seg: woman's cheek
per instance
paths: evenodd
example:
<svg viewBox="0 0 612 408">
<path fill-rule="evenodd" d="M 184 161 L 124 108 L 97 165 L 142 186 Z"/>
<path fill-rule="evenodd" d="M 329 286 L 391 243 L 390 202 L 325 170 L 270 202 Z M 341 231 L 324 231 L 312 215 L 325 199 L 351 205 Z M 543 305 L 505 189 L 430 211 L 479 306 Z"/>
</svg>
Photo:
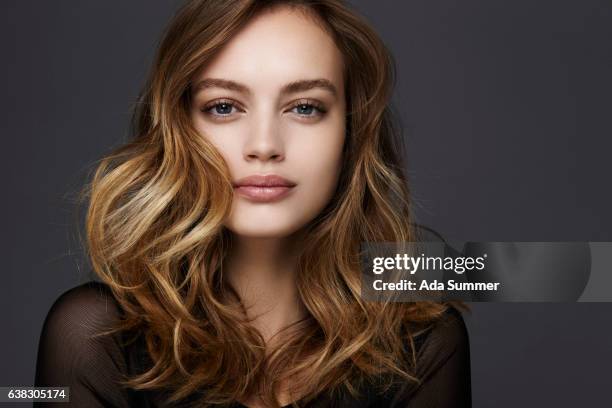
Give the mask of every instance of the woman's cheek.
<svg viewBox="0 0 612 408">
<path fill-rule="evenodd" d="M 317 198 L 317 206 L 324 206 L 327 202 L 335 190 L 338 179 L 341 166 L 342 144 L 339 140 L 332 140 L 338 135 L 324 135 L 327 137 L 318 143 L 314 143 L 303 147 L 303 151 L 308 153 L 301 155 L 300 166 L 303 177 L 303 183 L 308 186 L 308 193 Z"/>
</svg>

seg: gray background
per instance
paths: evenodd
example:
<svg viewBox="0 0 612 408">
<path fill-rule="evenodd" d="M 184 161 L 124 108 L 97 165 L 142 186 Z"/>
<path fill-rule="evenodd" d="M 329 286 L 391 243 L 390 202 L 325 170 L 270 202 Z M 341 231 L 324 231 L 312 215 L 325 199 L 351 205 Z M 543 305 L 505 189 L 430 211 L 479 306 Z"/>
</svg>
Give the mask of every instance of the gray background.
<svg viewBox="0 0 612 408">
<path fill-rule="evenodd" d="M 353 1 L 378 30 L 396 56 L 399 78 L 395 97 L 408 141 L 412 186 L 419 220 L 441 231 L 450 241 L 612 241 L 612 194 L 609 187 L 612 123 L 612 2 L 587 0 L 378 1 Z M 1 128 L 3 189 L 2 258 L 6 262 L 0 292 L 0 310 L 4 313 L 0 353 L 0 385 L 32 385 L 38 339 L 44 318 L 55 297 L 90 276 L 76 233 L 79 219 L 75 214 L 74 197 L 96 160 L 126 139 L 131 106 L 141 86 L 161 30 L 177 6 L 178 1 L 11 1 L 0 3 L 2 106 Z M 612 401 L 610 367 L 612 360 L 612 304 L 475 304 L 467 320 L 471 339 L 474 407 L 546 406 L 608 406 Z"/>
</svg>

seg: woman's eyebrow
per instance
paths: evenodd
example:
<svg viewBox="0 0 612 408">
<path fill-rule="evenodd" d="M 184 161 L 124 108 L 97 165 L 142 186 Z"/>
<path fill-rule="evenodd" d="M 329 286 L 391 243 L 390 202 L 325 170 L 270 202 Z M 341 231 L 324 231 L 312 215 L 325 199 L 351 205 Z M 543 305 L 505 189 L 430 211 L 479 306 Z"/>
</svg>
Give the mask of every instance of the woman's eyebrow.
<svg viewBox="0 0 612 408">
<path fill-rule="evenodd" d="M 292 82 L 286 85 L 282 88 L 281 93 L 285 94 L 294 93 L 316 88 L 321 88 L 330 92 L 333 96 L 337 96 L 338 91 L 332 82 L 326 79 L 322 78 L 306 80 L 300 80 Z"/>
<path fill-rule="evenodd" d="M 329 80 L 322 78 L 318 78 L 316 79 L 307 79 L 294 81 L 283 86 L 281 90 L 281 94 L 291 94 L 316 88 L 320 88 L 328 91 L 337 97 L 338 91 L 334 84 Z M 197 93 L 203 89 L 216 87 L 239 92 L 249 95 L 253 92 L 245 85 L 231 80 L 216 78 L 206 78 L 196 83 L 193 89 L 194 93 Z"/>
<path fill-rule="evenodd" d="M 235 81 L 217 78 L 206 78 L 196 83 L 193 88 L 193 92 L 197 93 L 202 90 L 208 88 L 221 88 L 234 91 L 240 92 L 246 94 L 250 94 L 251 92 L 247 86 L 236 82 Z"/>
</svg>

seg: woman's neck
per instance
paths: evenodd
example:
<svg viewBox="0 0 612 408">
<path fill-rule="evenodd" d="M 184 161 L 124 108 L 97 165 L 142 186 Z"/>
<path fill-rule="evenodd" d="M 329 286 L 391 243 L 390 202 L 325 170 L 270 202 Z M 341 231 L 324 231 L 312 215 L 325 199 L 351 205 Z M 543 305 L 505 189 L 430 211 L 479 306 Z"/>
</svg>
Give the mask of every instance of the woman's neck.
<svg viewBox="0 0 612 408">
<path fill-rule="evenodd" d="M 257 238 L 234 236 L 231 251 L 224 265 L 224 272 L 230 283 L 239 295 L 245 306 L 249 318 L 253 319 L 252 323 L 255 328 L 259 330 L 268 346 L 274 341 L 273 336 L 285 327 L 305 317 L 307 312 L 299 296 L 296 283 L 297 267 L 297 261 L 299 254 L 299 241 L 296 237 L 282 238 Z"/>
</svg>

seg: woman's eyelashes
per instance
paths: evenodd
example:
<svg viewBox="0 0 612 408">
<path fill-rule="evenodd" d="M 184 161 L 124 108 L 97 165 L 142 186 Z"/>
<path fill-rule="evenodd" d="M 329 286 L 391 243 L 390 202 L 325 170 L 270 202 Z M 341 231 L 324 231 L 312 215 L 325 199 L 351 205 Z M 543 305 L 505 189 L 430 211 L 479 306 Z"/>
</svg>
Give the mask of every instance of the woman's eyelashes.
<svg viewBox="0 0 612 408">
<path fill-rule="evenodd" d="M 201 110 L 203 113 L 214 118 L 223 120 L 231 117 L 235 111 L 244 112 L 236 102 L 228 99 L 219 99 L 206 104 Z"/>
<path fill-rule="evenodd" d="M 289 111 L 295 113 L 300 116 L 306 118 L 319 118 L 324 116 L 327 112 L 327 110 L 323 104 L 318 101 L 306 99 L 302 99 L 295 102 L 291 104 Z"/>
<path fill-rule="evenodd" d="M 227 120 L 235 117 L 237 113 L 244 113 L 247 111 L 238 102 L 228 99 L 217 99 L 205 105 L 200 110 L 206 115 L 216 120 Z M 288 108 L 283 112 L 288 112 L 293 114 L 301 120 L 312 120 L 322 118 L 327 113 L 327 109 L 324 104 L 318 101 L 309 99 L 301 99 L 291 103 Z"/>
</svg>

